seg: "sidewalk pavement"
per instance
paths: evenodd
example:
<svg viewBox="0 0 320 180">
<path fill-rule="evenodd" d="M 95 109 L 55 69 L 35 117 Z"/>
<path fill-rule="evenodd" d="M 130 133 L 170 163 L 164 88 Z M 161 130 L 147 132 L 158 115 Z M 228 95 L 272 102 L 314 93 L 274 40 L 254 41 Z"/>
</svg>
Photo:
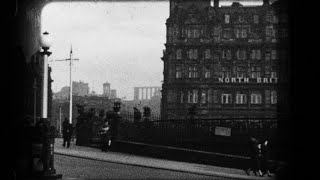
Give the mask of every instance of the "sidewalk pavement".
<svg viewBox="0 0 320 180">
<path fill-rule="evenodd" d="M 254 176 L 252 172 L 249 177 L 244 170 L 231 168 L 227 168 L 215 166 L 199 164 L 174 161 L 134 155 L 116 152 L 109 151 L 107 152 L 103 152 L 99 149 L 89 147 L 79 146 L 75 146 L 75 140 L 71 142 L 71 146 L 68 148 L 62 146 L 62 138 L 56 138 L 55 143 L 54 150 L 55 154 L 65 155 L 70 156 L 89 159 L 116 163 L 146 167 L 151 168 L 161 169 L 168 170 L 191 173 L 220 177 L 235 179 L 246 179 L 251 180 L 256 179 L 263 180 L 276 179 L 275 175 L 272 177 L 262 177 Z"/>
</svg>

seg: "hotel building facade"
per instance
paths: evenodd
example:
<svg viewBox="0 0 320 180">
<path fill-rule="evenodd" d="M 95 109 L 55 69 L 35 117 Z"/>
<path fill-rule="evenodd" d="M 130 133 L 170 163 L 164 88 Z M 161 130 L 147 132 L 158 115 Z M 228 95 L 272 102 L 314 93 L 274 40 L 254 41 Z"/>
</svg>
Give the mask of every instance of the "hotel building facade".
<svg viewBox="0 0 320 180">
<path fill-rule="evenodd" d="M 164 63 L 164 79 L 162 87 L 161 116 L 163 120 L 187 119 L 190 107 L 196 107 L 196 119 L 260 119 L 268 118 L 275 119 L 286 117 L 288 104 L 289 76 L 288 29 L 288 18 L 285 5 L 279 0 L 272 3 L 267 0 L 263 0 L 260 6 L 244 6 L 237 1 L 228 6 L 219 6 L 219 0 L 212 1 L 208 0 L 170 0 L 170 15 L 166 22 L 167 34 L 165 48 L 162 59 Z"/>
</svg>

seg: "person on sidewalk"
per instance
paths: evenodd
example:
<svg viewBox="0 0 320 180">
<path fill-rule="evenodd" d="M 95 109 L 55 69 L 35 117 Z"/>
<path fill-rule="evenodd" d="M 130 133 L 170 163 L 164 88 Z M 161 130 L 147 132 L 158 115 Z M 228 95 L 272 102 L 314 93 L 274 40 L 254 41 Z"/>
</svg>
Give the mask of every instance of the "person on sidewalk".
<svg viewBox="0 0 320 180">
<path fill-rule="evenodd" d="M 68 149 L 70 147 L 70 143 L 72 135 L 73 128 L 71 124 L 70 124 L 68 119 L 66 117 L 63 123 L 63 146 L 65 147 L 66 144 Z"/>
<path fill-rule="evenodd" d="M 262 156 L 261 145 L 258 140 L 257 138 L 251 137 L 250 138 L 249 146 L 250 146 L 249 150 L 250 164 L 247 170 L 246 169 L 246 174 L 249 175 L 251 170 L 253 171 L 256 176 L 258 171 L 260 177 L 261 175 L 262 177 L 261 164 L 261 160 Z"/>
<path fill-rule="evenodd" d="M 268 177 L 271 177 L 272 176 L 269 170 L 269 166 L 268 162 L 269 158 L 269 152 L 268 148 L 269 144 L 268 145 L 268 140 L 265 140 L 261 143 L 262 145 L 261 149 L 262 153 L 262 157 L 261 161 L 262 163 L 262 167 L 264 175 L 267 174 Z"/>
<path fill-rule="evenodd" d="M 111 145 L 111 139 L 110 126 L 108 121 L 105 121 L 105 123 L 102 127 L 102 128 L 99 132 L 101 137 L 102 143 L 101 150 L 104 151 L 108 151 Z"/>
</svg>

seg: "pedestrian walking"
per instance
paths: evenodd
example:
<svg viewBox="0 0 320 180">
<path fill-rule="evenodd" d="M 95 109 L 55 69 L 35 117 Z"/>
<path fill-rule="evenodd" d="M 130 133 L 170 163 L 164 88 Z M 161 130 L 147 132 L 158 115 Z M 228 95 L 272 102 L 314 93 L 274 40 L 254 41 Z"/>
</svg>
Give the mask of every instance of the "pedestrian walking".
<svg viewBox="0 0 320 180">
<path fill-rule="evenodd" d="M 271 177 L 272 176 L 269 170 L 269 166 L 268 162 L 269 158 L 269 144 L 268 140 L 265 140 L 261 143 L 262 145 L 261 149 L 262 153 L 262 158 L 261 160 L 262 164 L 262 168 L 264 176 L 266 173 L 268 177 Z"/>
<path fill-rule="evenodd" d="M 104 151 L 108 151 L 111 145 L 111 135 L 110 130 L 111 132 L 110 126 L 108 121 L 105 121 L 105 122 L 100 131 L 99 131 L 101 138 L 102 143 L 101 150 Z"/>
<path fill-rule="evenodd" d="M 251 169 L 256 176 L 258 171 L 260 177 L 261 175 L 262 177 L 261 164 L 262 154 L 261 145 L 258 140 L 257 138 L 252 137 L 250 138 L 249 147 L 249 153 L 250 161 L 248 169 L 246 170 L 246 174 L 249 175 L 251 175 L 250 174 Z"/>
<path fill-rule="evenodd" d="M 70 124 L 68 119 L 66 117 L 63 123 L 63 145 L 65 148 L 66 144 L 68 149 L 70 147 L 70 143 L 72 135 L 72 133 L 73 129 L 72 124 Z"/>
</svg>

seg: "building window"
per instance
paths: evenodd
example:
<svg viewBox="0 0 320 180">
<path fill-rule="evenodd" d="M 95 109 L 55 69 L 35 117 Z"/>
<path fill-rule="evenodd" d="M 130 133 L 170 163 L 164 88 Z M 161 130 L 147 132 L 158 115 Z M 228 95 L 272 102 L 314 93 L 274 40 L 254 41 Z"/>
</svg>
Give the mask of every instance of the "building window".
<svg viewBox="0 0 320 180">
<path fill-rule="evenodd" d="M 200 37 L 200 33 L 198 29 L 194 29 L 193 34 L 193 38 L 199 38 Z"/>
<path fill-rule="evenodd" d="M 235 28 L 235 32 L 236 38 L 247 38 L 247 29 L 245 28 Z"/>
<path fill-rule="evenodd" d="M 231 104 L 232 102 L 232 95 L 230 94 L 222 94 L 221 97 L 221 103 L 224 104 Z"/>
<path fill-rule="evenodd" d="M 191 59 L 197 59 L 198 57 L 198 50 L 196 49 L 191 49 L 187 52 L 188 54 L 188 58 Z"/>
<path fill-rule="evenodd" d="M 204 74 L 205 78 L 210 78 L 211 77 L 210 68 L 209 67 L 205 67 L 204 70 Z"/>
<path fill-rule="evenodd" d="M 188 103 L 197 103 L 198 99 L 198 90 L 192 90 L 188 91 Z"/>
<path fill-rule="evenodd" d="M 180 91 L 180 103 L 184 103 L 184 92 L 182 91 Z"/>
<path fill-rule="evenodd" d="M 225 50 L 225 48 L 222 52 L 222 58 L 225 59 L 231 60 L 232 57 L 231 50 Z"/>
<path fill-rule="evenodd" d="M 191 78 L 198 78 L 198 72 L 197 67 L 193 66 L 191 67 L 188 68 L 189 73 L 188 71 L 188 77 Z"/>
<path fill-rule="evenodd" d="M 261 67 L 251 67 L 251 78 L 260 78 L 261 76 Z"/>
<path fill-rule="evenodd" d="M 265 72 L 264 73 L 266 78 L 272 77 L 270 76 L 271 72 L 271 67 L 268 65 L 266 65 L 265 68 Z"/>
<path fill-rule="evenodd" d="M 211 54 L 210 49 L 206 49 L 205 52 L 205 59 L 210 59 L 211 58 Z"/>
<path fill-rule="evenodd" d="M 266 40 L 269 40 L 277 38 L 276 37 L 276 31 L 273 27 L 272 25 L 270 26 L 266 26 Z"/>
<path fill-rule="evenodd" d="M 181 59 L 182 57 L 182 50 L 181 49 L 177 49 L 176 54 L 176 59 Z"/>
<path fill-rule="evenodd" d="M 277 93 L 274 89 L 272 92 L 271 90 L 271 104 L 277 104 Z"/>
<path fill-rule="evenodd" d="M 266 17 L 266 21 L 270 23 L 274 22 L 273 21 L 273 17 L 272 12 L 268 11 L 270 12 L 267 12 L 267 13 L 265 17 Z"/>
<path fill-rule="evenodd" d="M 241 29 L 240 28 L 236 28 L 235 30 L 236 38 L 240 38 L 242 36 L 240 35 Z"/>
<path fill-rule="evenodd" d="M 277 78 L 277 72 L 271 72 L 271 78 Z"/>
<path fill-rule="evenodd" d="M 253 15 L 253 20 L 254 24 L 258 24 L 259 22 L 259 16 L 257 15 Z"/>
<path fill-rule="evenodd" d="M 237 67 L 237 78 L 243 78 L 245 75 L 246 70 L 245 67 Z"/>
<path fill-rule="evenodd" d="M 247 29 L 242 29 L 241 32 L 241 38 L 246 38 L 247 36 Z"/>
<path fill-rule="evenodd" d="M 192 37 L 192 30 L 190 29 L 186 29 L 187 33 L 187 37 L 190 38 Z"/>
<path fill-rule="evenodd" d="M 225 22 L 226 24 L 230 23 L 230 15 L 226 14 L 225 17 Z"/>
<path fill-rule="evenodd" d="M 182 66 L 181 65 L 177 65 L 176 68 L 176 77 L 177 79 L 182 78 Z"/>
<path fill-rule="evenodd" d="M 243 27 L 237 27 L 239 28 L 235 28 L 236 39 L 237 38 L 247 38 L 247 29 Z"/>
<path fill-rule="evenodd" d="M 222 67 L 221 77 L 224 78 L 230 78 L 231 76 L 231 69 L 227 67 Z"/>
<path fill-rule="evenodd" d="M 190 38 L 199 38 L 200 37 L 200 33 L 198 29 L 197 29 L 190 28 L 186 30 L 187 32 L 187 37 Z"/>
<path fill-rule="evenodd" d="M 246 58 L 246 51 L 244 50 L 238 50 L 237 53 L 237 59 L 241 60 L 245 60 Z"/>
<path fill-rule="evenodd" d="M 261 59 L 261 51 L 259 50 L 252 50 L 251 53 L 251 59 L 259 59 L 257 60 Z"/>
<path fill-rule="evenodd" d="M 246 94 L 243 94 L 237 93 L 236 98 L 236 104 L 246 104 L 247 102 L 247 98 Z"/>
<path fill-rule="evenodd" d="M 201 102 L 200 100 L 201 104 L 205 104 L 208 103 L 208 97 L 207 99 L 208 95 L 208 94 L 206 90 L 202 90 L 201 93 Z"/>
<path fill-rule="evenodd" d="M 252 93 L 251 95 L 251 99 L 250 103 L 253 104 L 261 104 L 262 102 L 262 97 L 260 93 Z"/>
</svg>

